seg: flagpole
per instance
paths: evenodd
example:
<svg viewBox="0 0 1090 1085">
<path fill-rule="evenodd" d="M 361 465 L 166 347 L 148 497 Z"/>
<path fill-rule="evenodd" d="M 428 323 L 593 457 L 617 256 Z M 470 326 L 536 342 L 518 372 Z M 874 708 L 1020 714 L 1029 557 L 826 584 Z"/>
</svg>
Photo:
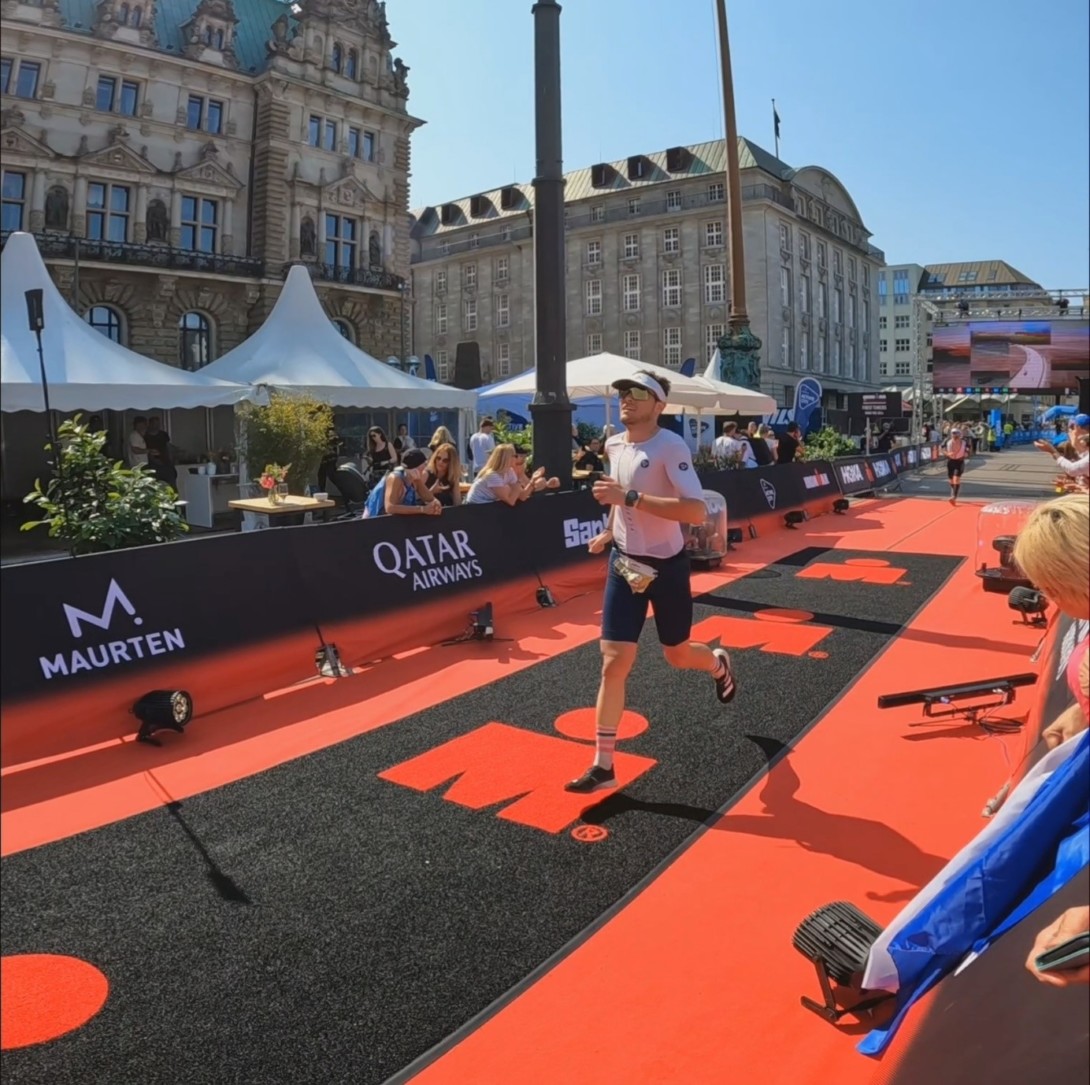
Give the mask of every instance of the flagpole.
<svg viewBox="0 0 1090 1085">
<path fill-rule="evenodd" d="M 778 117 L 775 100 L 776 99 L 772 98 L 774 125 L 775 157 L 779 160 L 779 145 L 780 139 Z"/>
</svg>

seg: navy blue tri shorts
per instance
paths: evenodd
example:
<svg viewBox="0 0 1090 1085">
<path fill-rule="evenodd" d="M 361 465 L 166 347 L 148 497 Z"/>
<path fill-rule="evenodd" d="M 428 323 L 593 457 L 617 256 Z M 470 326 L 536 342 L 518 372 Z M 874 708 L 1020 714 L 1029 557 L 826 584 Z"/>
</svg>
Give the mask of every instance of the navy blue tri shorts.
<svg viewBox="0 0 1090 1085">
<path fill-rule="evenodd" d="M 665 646 L 675 646 L 690 640 L 693 615 L 689 558 L 685 550 L 669 559 L 660 559 L 631 555 L 634 559 L 657 569 L 659 574 L 644 593 L 634 593 L 628 583 L 613 567 L 619 552 L 613 548 L 609 554 L 609 570 L 604 593 L 601 639 L 608 641 L 637 643 L 647 615 L 649 603 L 654 605 L 654 617 L 660 643 Z"/>
</svg>

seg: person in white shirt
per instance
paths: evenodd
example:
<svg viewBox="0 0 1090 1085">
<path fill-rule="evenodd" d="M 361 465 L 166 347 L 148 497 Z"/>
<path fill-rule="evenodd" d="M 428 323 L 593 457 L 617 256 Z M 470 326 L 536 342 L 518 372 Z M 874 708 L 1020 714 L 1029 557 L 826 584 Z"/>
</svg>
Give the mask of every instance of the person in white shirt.
<svg viewBox="0 0 1090 1085">
<path fill-rule="evenodd" d="M 502 444 L 495 447 L 470 489 L 463 503 L 471 505 L 501 501 L 512 506 L 529 498 L 535 491 L 539 479 L 544 486 L 545 468 L 538 468 L 524 483 L 520 481 L 516 468 L 516 450 L 513 444 Z"/>
<path fill-rule="evenodd" d="M 128 438 L 126 453 L 126 459 L 130 468 L 148 465 L 148 456 L 147 447 L 144 437 L 147 423 L 145 416 L 136 416 L 133 421 L 133 428 Z"/>
<path fill-rule="evenodd" d="M 486 416 L 481 420 L 478 432 L 474 433 L 469 440 L 472 468 L 474 476 L 479 475 L 496 446 L 495 440 L 493 435 L 494 423 L 491 417 Z"/>
<path fill-rule="evenodd" d="M 946 457 L 948 476 L 951 492 L 950 503 L 956 506 L 965 463 L 971 454 L 971 448 L 969 440 L 963 436 L 960 429 L 953 429 L 944 449 Z"/>
<path fill-rule="evenodd" d="M 611 475 L 594 482 L 593 496 L 610 510 L 606 528 L 587 544 L 591 554 L 610 550 L 602 616 L 601 647 L 603 663 L 597 700 L 595 758 L 587 773 L 565 785 L 568 791 L 584 793 L 615 785 L 613 758 L 617 732 L 624 707 L 626 682 L 636 658 L 637 644 L 651 602 L 664 657 L 673 667 L 703 671 L 713 676 L 717 700 L 724 705 L 734 698 L 736 687 L 728 652 L 690 641 L 693 612 L 689 563 L 682 524 L 701 524 L 707 514 L 702 491 L 685 439 L 658 425 L 670 390 L 668 380 L 642 371 L 613 385 L 620 395 L 620 417 L 626 431 L 611 437 L 606 443 Z"/>
<path fill-rule="evenodd" d="M 727 461 L 736 457 L 741 457 L 741 466 L 745 468 L 756 467 L 757 463 L 753 450 L 748 441 L 739 437 L 737 432 L 738 428 L 737 423 L 733 421 L 729 421 L 724 425 L 722 434 L 715 441 L 713 447 L 713 453 L 717 460 Z"/>
<path fill-rule="evenodd" d="M 1086 440 L 1090 432 L 1090 415 L 1080 413 L 1074 417 L 1070 433 L 1071 442 L 1075 449 L 1076 456 L 1072 457 L 1063 456 L 1058 448 L 1050 442 L 1041 440 L 1035 442 L 1035 447 L 1049 453 L 1060 468 L 1067 476 L 1077 479 L 1090 477 L 1090 454 L 1087 450 Z"/>
</svg>

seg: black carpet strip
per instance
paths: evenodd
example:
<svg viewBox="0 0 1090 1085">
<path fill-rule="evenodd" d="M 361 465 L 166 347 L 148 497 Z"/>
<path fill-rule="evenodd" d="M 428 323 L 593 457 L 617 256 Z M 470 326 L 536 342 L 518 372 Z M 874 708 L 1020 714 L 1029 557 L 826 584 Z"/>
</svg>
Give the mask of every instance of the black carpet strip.
<svg viewBox="0 0 1090 1085">
<path fill-rule="evenodd" d="M 47 1044 L 3 1053 L 3 1080 L 12 1084 L 72 1082 L 211 1085 L 226 1083 L 380 1083 L 444 1039 L 574 938 L 675 850 L 823 711 L 939 588 L 957 564 L 956 559 L 900 554 L 890 559 L 906 572 L 896 586 L 797 578 L 803 567 L 875 556 L 810 549 L 697 601 L 696 621 L 725 617 L 742 636 L 767 608 L 806 610 L 829 632 L 799 656 L 756 646 L 732 651 L 741 692 L 728 709 L 717 704 L 709 678 L 664 665 L 649 621 L 630 686 L 629 706 L 649 718 L 651 727 L 618 749 L 645 759 L 642 774 L 620 793 L 604 793 L 584 818 L 565 816 L 559 784 L 590 762 L 590 747 L 556 733 L 557 716 L 593 704 L 599 668 L 597 645 L 574 650 L 407 719 L 211 793 L 2 861 L 2 953 L 62 953 L 88 960 L 108 976 L 112 990 L 101 1013 L 80 1029 Z M 444 799 L 447 783 L 422 792 L 378 775 L 409 760 L 417 778 L 468 771 L 460 783 L 490 804 L 475 810 Z M 444 767 L 414 760 L 438 747 L 455 755 Z M 504 776 L 536 772 L 537 793 L 517 798 L 534 787 Z"/>
</svg>

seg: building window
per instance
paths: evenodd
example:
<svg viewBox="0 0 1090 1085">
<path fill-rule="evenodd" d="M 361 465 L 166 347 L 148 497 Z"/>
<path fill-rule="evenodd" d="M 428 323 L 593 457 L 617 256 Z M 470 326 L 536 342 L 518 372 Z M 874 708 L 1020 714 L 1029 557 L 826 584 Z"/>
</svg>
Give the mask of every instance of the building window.
<svg viewBox="0 0 1090 1085">
<path fill-rule="evenodd" d="M 639 240 L 639 235 L 634 233 L 624 234 L 623 243 L 623 258 L 630 259 L 638 258 L 640 253 Z"/>
<path fill-rule="evenodd" d="M 799 338 L 799 369 L 804 370 L 809 369 L 809 336 L 804 329 Z"/>
<path fill-rule="evenodd" d="M 333 318 L 331 322 L 339 334 L 345 339 L 351 343 L 355 343 L 355 331 L 351 324 L 346 320 L 339 318 Z"/>
<path fill-rule="evenodd" d="M 505 256 L 497 258 L 495 266 L 495 279 L 500 282 L 506 282 L 509 278 L 509 258 Z"/>
<path fill-rule="evenodd" d="M 358 77 L 359 66 L 358 61 L 358 52 L 354 49 L 350 49 L 346 57 L 344 74 L 350 79 L 356 80 Z"/>
<path fill-rule="evenodd" d="M 596 316 L 602 314 L 602 281 L 598 279 L 587 280 L 585 287 L 585 311 L 587 316 Z"/>
<path fill-rule="evenodd" d="M 887 377 L 889 374 L 889 368 L 888 363 L 884 362 L 879 362 L 879 375 L 882 377 Z"/>
<path fill-rule="evenodd" d="M 843 312 L 842 313 L 843 297 L 843 291 L 839 288 L 835 288 L 833 294 L 833 312 L 832 316 L 833 322 L 838 324 L 842 322 Z"/>
<path fill-rule="evenodd" d="M 824 242 L 820 241 L 817 244 L 816 254 L 817 256 L 817 264 L 820 269 L 824 269 L 826 266 L 826 246 Z"/>
<path fill-rule="evenodd" d="M 894 329 L 908 329 L 910 321 L 909 315 L 904 314 L 894 316 Z"/>
<path fill-rule="evenodd" d="M 668 211 L 680 210 L 683 205 L 682 194 L 680 190 L 671 190 L 667 192 L 666 203 L 666 207 Z"/>
<path fill-rule="evenodd" d="M 879 338 L 879 349 L 880 353 L 886 353 L 888 349 L 888 339 L 884 338 Z"/>
<path fill-rule="evenodd" d="M 870 333 L 870 303 L 865 298 L 862 303 L 862 330 L 865 335 Z"/>
<path fill-rule="evenodd" d="M 682 329 L 678 327 L 666 327 L 663 332 L 663 365 L 672 368 L 679 368 L 681 363 L 682 347 Z"/>
<path fill-rule="evenodd" d="M 843 270 L 842 255 L 841 251 L 838 249 L 833 249 L 833 268 L 834 274 L 842 274 Z"/>
<path fill-rule="evenodd" d="M 824 336 L 819 335 L 815 344 L 815 355 L 816 371 L 821 373 L 825 372 L 826 366 L 826 342 Z"/>
<path fill-rule="evenodd" d="M 789 268 L 780 266 L 779 271 L 779 280 L 781 305 L 786 308 L 791 306 L 791 277 Z"/>
<path fill-rule="evenodd" d="M 887 329 L 888 323 L 888 319 L 885 315 L 879 316 L 879 330 L 883 331 Z"/>
<path fill-rule="evenodd" d="M 725 333 L 725 325 L 721 323 L 714 323 L 706 326 L 706 356 L 709 364 L 718 348 L 718 343 Z"/>
<path fill-rule="evenodd" d="M 505 223 L 501 226 L 500 233 L 500 238 L 502 242 L 507 242 L 511 240 L 511 228 L 509 224 Z"/>
<path fill-rule="evenodd" d="M 497 345 L 497 377 L 506 377 L 510 375 L 511 367 L 511 352 L 510 343 L 502 342 Z"/>
<path fill-rule="evenodd" d="M 636 274 L 627 274 L 622 277 L 622 306 L 624 312 L 637 312 L 640 308 L 640 276 Z"/>
<path fill-rule="evenodd" d="M 181 367 L 188 370 L 197 370 L 211 362 L 212 350 L 212 328 L 209 319 L 200 312 L 191 311 L 186 313 L 179 319 L 180 343 L 180 350 L 179 354 Z"/>
<path fill-rule="evenodd" d="M 823 283 L 819 283 L 816 296 L 817 302 L 817 314 L 819 318 L 824 319 L 828 316 L 827 307 L 827 286 Z"/>
<path fill-rule="evenodd" d="M 623 344 L 624 356 L 630 359 L 639 360 L 641 352 L 641 334 L 639 330 L 626 330 L 624 334 L 624 340 Z"/>
<path fill-rule="evenodd" d="M 115 343 L 122 344 L 122 324 L 118 312 L 109 306 L 92 306 L 85 314 L 84 318 L 91 327 Z"/>
<path fill-rule="evenodd" d="M 319 147 L 321 142 L 322 118 L 315 115 L 310 115 L 308 121 L 308 125 L 307 144 L 313 147 Z"/>
<path fill-rule="evenodd" d="M 362 149 L 362 133 L 360 128 L 350 126 L 347 130 L 347 152 L 350 158 L 360 158 Z"/>
<path fill-rule="evenodd" d="M 364 131 L 363 136 L 363 149 L 362 158 L 366 161 L 374 161 L 376 148 L 376 137 L 374 133 L 369 131 Z"/>
<path fill-rule="evenodd" d="M 326 119 L 324 122 L 322 147 L 327 151 L 333 152 L 337 150 L 338 146 L 338 122 Z"/>
<path fill-rule="evenodd" d="M 597 266 L 601 264 L 602 260 L 602 245 L 600 240 L 592 240 L 587 242 L 586 247 L 586 261 L 589 266 Z"/>
<path fill-rule="evenodd" d="M 841 372 L 842 348 L 841 341 L 834 338 L 832 350 L 832 373 L 838 376 Z"/>
<path fill-rule="evenodd" d="M 803 313 L 810 313 L 811 280 L 807 274 L 800 277 L 800 290 L 799 294 L 800 310 Z"/>
<path fill-rule="evenodd" d="M 854 294 L 849 294 L 847 301 L 847 323 L 850 328 L 856 327 L 856 299 Z"/>
<path fill-rule="evenodd" d="M 439 349 L 436 353 L 436 373 L 437 377 L 440 382 L 449 383 L 451 377 L 448 351 Z"/>
<path fill-rule="evenodd" d="M 480 237 L 478 232 L 471 232 L 468 236 L 468 248 L 475 249 L 479 247 Z"/>
<path fill-rule="evenodd" d="M 708 189 L 708 202 L 722 202 L 724 198 L 724 185 L 720 182 L 709 184 Z"/>
<path fill-rule="evenodd" d="M 586 355 L 593 355 L 602 353 L 603 346 L 602 343 L 602 335 L 599 333 L 589 333 L 586 338 Z"/>
<path fill-rule="evenodd" d="M 434 333 L 438 335 L 444 335 L 447 333 L 448 319 L 448 306 L 444 303 L 440 303 L 435 306 Z"/>
<path fill-rule="evenodd" d="M 911 340 L 908 338 L 897 338 L 895 341 L 895 351 L 899 353 L 908 352 L 911 350 Z"/>
<path fill-rule="evenodd" d="M 848 276 L 849 282 L 856 282 L 857 278 L 857 263 L 855 257 L 848 257 Z"/>
<path fill-rule="evenodd" d="M 791 233 L 790 226 L 780 222 L 779 227 L 780 249 L 784 252 L 791 252 Z"/>
<path fill-rule="evenodd" d="M 194 130 L 204 130 L 213 134 L 219 134 L 222 129 L 223 102 L 213 99 L 206 99 L 202 96 L 191 94 L 188 98 L 187 111 L 187 128 Z"/>
<path fill-rule="evenodd" d="M 665 308 L 680 308 L 682 299 L 682 282 L 680 269 L 668 269 L 662 273 L 662 303 Z"/>
<path fill-rule="evenodd" d="M 926 336 L 926 345 L 929 349 L 933 347 L 933 334 L 929 331 Z"/>
<path fill-rule="evenodd" d="M 477 263 L 463 265 L 462 272 L 462 277 L 463 287 L 473 289 L 477 287 Z"/>
<path fill-rule="evenodd" d="M 721 304 L 726 300 L 725 279 L 725 266 L 721 264 L 705 265 L 703 272 L 704 282 L 704 299 L 706 304 Z"/>
<path fill-rule="evenodd" d="M 498 295 L 496 307 L 496 325 L 504 329 L 510 325 L 510 309 L 509 294 L 503 293 Z"/>
<path fill-rule="evenodd" d="M 7 231 L 21 231 L 24 227 L 24 216 L 26 193 L 26 177 L 24 173 L 4 170 L 2 178 L 2 230 Z"/>
<path fill-rule="evenodd" d="M 672 254 L 680 253 L 680 236 L 678 227 L 670 227 L 663 230 L 663 253 Z"/>
<path fill-rule="evenodd" d="M 886 305 L 888 301 L 888 286 L 887 281 L 884 275 L 880 275 L 877 282 L 877 292 L 880 305 Z"/>
<path fill-rule="evenodd" d="M 639 214 L 641 209 L 641 202 L 640 197 L 633 197 L 628 200 L 628 213 L 630 216 Z"/>
<path fill-rule="evenodd" d="M 791 368 L 791 327 L 785 323 L 781 330 L 781 365 L 785 368 Z"/>
<path fill-rule="evenodd" d="M 13 62 L 5 57 L 3 61 L 3 70 L 0 75 L 2 79 L 3 93 L 9 93 L 14 81 L 14 93 L 17 98 L 32 99 L 36 98 L 41 69 L 41 65 L 35 62 L 23 61 L 18 62 L 13 82 L 12 76 Z"/>
<path fill-rule="evenodd" d="M 464 305 L 463 320 L 463 329 L 467 332 L 472 332 L 477 330 L 478 324 L 478 307 L 476 299 L 465 299 Z"/>
<path fill-rule="evenodd" d="M 870 270 L 868 265 L 864 263 L 862 268 L 863 274 L 863 285 L 865 290 L 869 290 L 870 284 Z"/>
<path fill-rule="evenodd" d="M 343 50 L 339 43 L 334 43 L 331 52 L 331 66 L 334 72 L 341 73 L 343 65 Z"/>
<path fill-rule="evenodd" d="M 603 205 L 596 205 L 591 208 L 590 215 L 590 221 L 593 223 L 603 222 L 605 218 L 605 209 Z"/>
<path fill-rule="evenodd" d="M 810 234 L 800 232 L 800 256 L 805 259 L 810 259 L 811 249 L 811 245 Z"/>
<path fill-rule="evenodd" d="M 723 244 L 723 222 L 709 222 L 705 224 L 705 247 L 721 247 Z"/>
<path fill-rule="evenodd" d="M 332 268 L 354 269 L 357 265 L 357 256 L 359 240 L 359 225 L 357 220 L 346 216 L 326 214 L 325 264 Z"/>
<path fill-rule="evenodd" d="M 127 80 L 121 80 L 107 76 L 99 76 L 96 95 L 96 109 L 105 112 L 115 112 L 129 116 L 135 116 L 137 112 L 139 93 L 139 83 Z"/>
<path fill-rule="evenodd" d="M 445 293 L 447 289 L 447 273 L 444 269 L 436 272 L 435 277 L 435 293 Z"/>
<path fill-rule="evenodd" d="M 893 284 L 894 304 L 907 304 L 909 295 L 909 283 L 907 270 L 896 270 L 893 274 Z"/>
<path fill-rule="evenodd" d="M 113 242 L 127 242 L 129 235 L 128 231 L 130 212 L 130 190 L 127 186 L 92 183 L 88 185 L 87 200 L 87 237 L 92 240 L 107 240 Z"/>
<path fill-rule="evenodd" d="M 895 360 L 894 365 L 894 374 L 898 376 L 907 376 L 911 374 L 911 362 L 906 360 Z"/>
</svg>

